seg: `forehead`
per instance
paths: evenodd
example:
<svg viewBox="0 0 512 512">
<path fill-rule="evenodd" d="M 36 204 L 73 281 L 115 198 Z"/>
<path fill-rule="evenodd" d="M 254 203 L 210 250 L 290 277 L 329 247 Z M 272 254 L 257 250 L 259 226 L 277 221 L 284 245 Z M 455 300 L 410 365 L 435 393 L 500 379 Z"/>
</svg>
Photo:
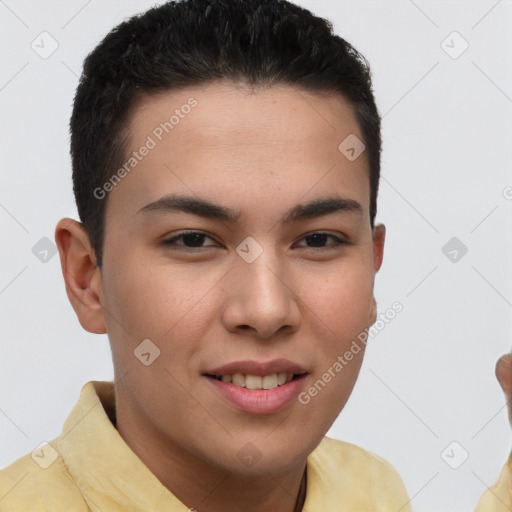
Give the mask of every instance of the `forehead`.
<svg viewBox="0 0 512 512">
<path fill-rule="evenodd" d="M 353 107 L 342 95 L 331 93 L 315 92 L 284 85 L 253 89 L 248 86 L 227 81 L 218 81 L 201 87 L 190 87 L 142 96 L 137 100 L 127 126 L 132 143 L 137 143 L 140 136 L 151 133 L 159 140 L 172 133 L 183 144 L 214 146 L 229 143 L 234 146 L 239 145 L 276 144 L 297 145 L 306 139 L 313 139 L 315 132 L 317 137 L 333 139 L 335 143 L 341 136 L 355 134 L 362 138 Z"/>
<path fill-rule="evenodd" d="M 297 203 L 309 190 L 323 188 L 325 192 L 332 192 L 334 186 L 341 195 L 350 195 L 368 208 L 369 184 L 366 153 L 352 162 L 338 148 L 347 137 L 363 138 L 352 106 L 342 95 L 311 92 L 289 86 L 278 86 L 254 90 L 228 82 L 216 82 L 205 86 L 184 88 L 141 97 L 135 105 L 127 124 L 128 146 L 125 178 L 110 193 L 108 202 L 121 207 L 127 213 L 135 212 L 149 202 L 171 192 L 187 193 L 218 200 L 223 195 L 231 203 L 238 197 L 248 205 L 261 203 L 262 198 L 291 203 L 294 195 Z"/>
</svg>

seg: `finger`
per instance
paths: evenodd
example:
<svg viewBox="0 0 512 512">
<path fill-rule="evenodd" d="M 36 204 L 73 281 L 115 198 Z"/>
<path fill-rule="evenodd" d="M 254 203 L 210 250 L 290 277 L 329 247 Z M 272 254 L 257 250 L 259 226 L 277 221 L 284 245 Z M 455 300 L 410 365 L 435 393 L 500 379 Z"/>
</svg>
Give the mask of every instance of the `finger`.
<svg viewBox="0 0 512 512">
<path fill-rule="evenodd" d="M 496 376 L 508 400 L 509 400 L 512 395 L 512 358 L 511 354 L 506 354 L 501 357 L 497 362 L 495 372 L 496 372 Z"/>
</svg>

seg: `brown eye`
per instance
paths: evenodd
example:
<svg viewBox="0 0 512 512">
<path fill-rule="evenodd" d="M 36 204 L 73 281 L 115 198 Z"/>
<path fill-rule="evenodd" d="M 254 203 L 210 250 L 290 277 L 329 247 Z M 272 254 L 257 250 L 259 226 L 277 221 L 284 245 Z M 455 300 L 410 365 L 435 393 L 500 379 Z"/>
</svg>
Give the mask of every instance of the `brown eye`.
<svg viewBox="0 0 512 512">
<path fill-rule="evenodd" d="M 190 231 L 188 232 L 184 232 L 168 239 L 165 239 L 162 243 L 165 245 L 175 246 L 180 247 L 193 249 L 194 248 L 204 248 L 212 245 L 203 245 L 206 239 L 214 240 L 204 233 L 196 231 Z"/>
<path fill-rule="evenodd" d="M 317 233 L 313 233 L 302 238 L 307 242 L 306 247 L 311 248 L 333 248 L 342 245 L 347 244 L 347 242 L 336 236 L 326 233 L 319 232 Z M 329 244 L 328 241 L 330 239 L 334 240 L 334 242 Z"/>
</svg>

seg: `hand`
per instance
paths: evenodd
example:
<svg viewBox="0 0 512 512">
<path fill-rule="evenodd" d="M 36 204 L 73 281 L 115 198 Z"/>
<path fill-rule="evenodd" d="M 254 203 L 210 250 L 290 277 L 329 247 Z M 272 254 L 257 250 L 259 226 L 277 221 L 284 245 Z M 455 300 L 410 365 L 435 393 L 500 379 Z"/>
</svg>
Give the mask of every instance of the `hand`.
<svg viewBox="0 0 512 512">
<path fill-rule="evenodd" d="M 501 386 L 507 400 L 509 420 L 512 426 L 512 358 L 511 354 L 505 354 L 497 361 L 495 370 L 496 376 Z"/>
</svg>

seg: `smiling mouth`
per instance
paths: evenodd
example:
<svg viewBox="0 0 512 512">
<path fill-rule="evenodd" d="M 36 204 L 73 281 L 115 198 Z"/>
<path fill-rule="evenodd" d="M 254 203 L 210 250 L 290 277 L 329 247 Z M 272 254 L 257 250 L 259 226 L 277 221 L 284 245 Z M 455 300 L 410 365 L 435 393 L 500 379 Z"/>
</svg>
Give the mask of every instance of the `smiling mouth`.
<svg viewBox="0 0 512 512">
<path fill-rule="evenodd" d="M 303 377 L 307 372 L 294 374 L 294 373 L 279 372 L 261 376 L 248 374 L 236 373 L 229 375 L 218 375 L 206 374 L 207 377 L 237 386 L 251 390 L 270 390 L 282 386 L 295 379 Z"/>
</svg>

